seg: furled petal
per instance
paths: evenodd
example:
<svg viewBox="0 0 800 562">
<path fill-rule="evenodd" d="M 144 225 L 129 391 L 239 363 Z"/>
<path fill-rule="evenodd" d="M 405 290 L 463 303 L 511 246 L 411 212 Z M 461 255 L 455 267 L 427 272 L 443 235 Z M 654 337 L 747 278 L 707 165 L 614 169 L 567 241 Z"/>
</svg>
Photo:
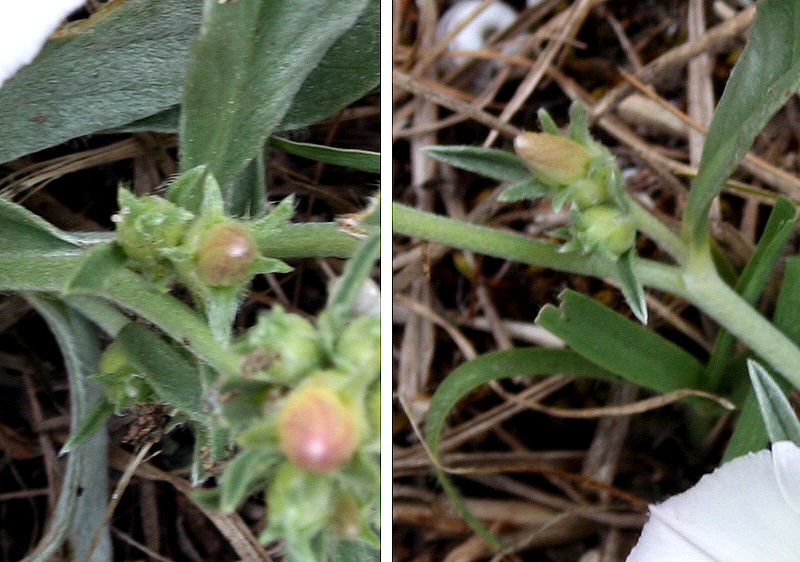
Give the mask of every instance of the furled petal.
<svg viewBox="0 0 800 562">
<path fill-rule="evenodd" d="M 800 551 L 800 448 L 789 442 L 777 442 L 772 448 L 735 459 L 702 478 L 696 486 L 656 506 L 651 506 L 651 515 L 638 542 L 625 562 L 797 562 Z"/>
<path fill-rule="evenodd" d="M 19 1 L 5 0 L 0 15 L 0 86 L 20 68 L 33 60 L 49 36 L 64 18 L 83 4 L 86 0 L 25 0 Z"/>
</svg>

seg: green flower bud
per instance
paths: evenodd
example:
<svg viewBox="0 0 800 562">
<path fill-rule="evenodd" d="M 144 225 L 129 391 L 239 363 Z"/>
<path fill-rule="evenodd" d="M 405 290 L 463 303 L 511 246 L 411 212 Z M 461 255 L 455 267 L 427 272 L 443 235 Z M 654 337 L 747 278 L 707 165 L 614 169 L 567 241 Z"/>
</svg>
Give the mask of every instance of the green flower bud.
<svg viewBox="0 0 800 562">
<path fill-rule="evenodd" d="M 126 254 L 131 258 L 145 265 L 153 265 L 164 260 L 161 249 L 177 247 L 182 243 L 189 223 L 194 218 L 191 213 L 160 197 L 148 196 L 137 198 L 122 188 L 119 193 L 120 211 L 113 217 L 117 225 L 117 239 Z"/>
<path fill-rule="evenodd" d="M 368 383 L 378 378 L 380 371 L 380 345 L 381 341 L 380 316 L 361 316 L 350 322 L 338 340 L 336 346 L 336 363 L 344 368 L 348 372 L 354 375 L 358 373 L 364 382 Z"/>
<path fill-rule="evenodd" d="M 576 226 L 577 230 L 576 236 L 587 251 L 598 251 L 605 254 L 615 260 L 622 254 L 634 246 L 635 242 L 636 229 L 631 218 L 615 207 L 601 205 L 586 209 L 579 215 Z"/>
<path fill-rule="evenodd" d="M 99 362 L 99 373 L 93 377 L 103 388 L 104 392 L 117 411 L 123 410 L 130 407 L 139 402 L 149 402 L 155 399 L 154 391 L 146 381 L 134 368 L 129 362 L 127 355 L 123 347 L 119 342 L 115 341 L 110 344 L 101 355 Z"/>
<path fill-rule="evenodd" d="M 285 463 L 278 468 L 274 479 L 268 487 L 266 497 L 269 511 L 268 524 L 259 537 L 260 542 L 265 543 L 279 538 L 285 540 L 285 546 L 290 560 L 319 560 L 313 554 L 311 542 L 317 540 L 331 522 L 335 505 L 335 483 L 325 475 L 318 475 L 300 469 L 288 463 Z"/>
<path fill-rule="evenodd" d="M 200 243 L 197 253 L 197 267 L 196 271 L 199 279 L 208 286 L 225 287 L 231 287 L 241 285 L 250 279 L 250 269 L 258 254 L 256 243 L 252 233 L 242 224 L 231 222 L 224 222 L 213 226 L 201 234 Z"/>
<path fill-rule="evenodd" d="M 539 180 L 552 187 L 559 187 L 566 186 L 586 177 L 593 154 L 585 146 L 567 137 L 545 133 L 524 132 L 515 138 L 514 143 L 515 150 Z"/>
<path fill-rule="evenodd" d="M 246 338 L 246 346 L 250 348 L 249 359 L 243 365 L 243 375 L 257 379 L 284 382 L 291 382 L 306 375 L 313 370 L 323 366 L 324 356 L 316 328 L 307 320 L 300 315 L 286 312 L 281 306 L 274 306 L 269 313 L 260 315 L 256 323 L 248 332 Z"/>
<path fill-rule="evenodd" d="M 571 198 L 580 209 L 587 209 L 605 202 L 609 201 L 609 191 L 605 183 L 596 179 L 585 178 L 577 181 L 570 188 Z"/>
<path fill-rule="evenodd" d="M 322 473 L 342 467 L 351 459 L 360 441 L 360 432 L 359 423 L 353 410 L 329 387 L 314 383 L 298 388 L 290 394 L 279 416 L 278 430 L 281 449 L 295 466 L 316 473 Z"/>
</svg>

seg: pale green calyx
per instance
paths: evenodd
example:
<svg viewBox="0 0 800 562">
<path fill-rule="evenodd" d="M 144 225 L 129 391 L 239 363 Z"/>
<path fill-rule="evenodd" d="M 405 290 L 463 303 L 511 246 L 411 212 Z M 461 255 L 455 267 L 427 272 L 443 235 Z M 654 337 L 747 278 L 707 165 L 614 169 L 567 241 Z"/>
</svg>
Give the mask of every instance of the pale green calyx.
<svg viewBox="0 0 800 562">
<path fill-rule="evenodd" d="M 599 205 L 580 211 L 573 211 L 573 239 L 579 243 L 583 251 L 587 253 L 597 252 L 612 260 L 616 260 L 624 253 L 631 249 L 635 245 L 636 228 L 630 216 L 616 208 L 609 205 Z"/>
</svg>

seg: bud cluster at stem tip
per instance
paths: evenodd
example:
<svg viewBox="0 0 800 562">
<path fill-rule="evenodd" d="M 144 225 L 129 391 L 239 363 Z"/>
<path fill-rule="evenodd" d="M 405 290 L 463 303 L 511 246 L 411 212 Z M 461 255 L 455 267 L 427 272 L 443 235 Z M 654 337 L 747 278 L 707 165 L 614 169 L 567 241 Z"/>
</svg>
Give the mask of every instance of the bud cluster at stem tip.
<svg viewBox="0 0 800 562">
<path fill-rule="evenodd" d="M 561 251 L 581 250 L 586 253 L 596 253 L 614 261 L 634 247 L 636 230 L 617 163 L 608 149 L 590 138 L 583 108 L 578 103 L 571 108 L 572 123 L 567 135 L 560 133 L 552 119 L 545 111 L 540 112 L 540 120 L 546 133 L 523 132 L 514 139 L 515 151 L 540 183 L 544 185 L 556 209 L 567 203 L 571 206 L 571 223 L 569 228 L 560 230 L 556 234 L 568 238 Z"/>
</svg>

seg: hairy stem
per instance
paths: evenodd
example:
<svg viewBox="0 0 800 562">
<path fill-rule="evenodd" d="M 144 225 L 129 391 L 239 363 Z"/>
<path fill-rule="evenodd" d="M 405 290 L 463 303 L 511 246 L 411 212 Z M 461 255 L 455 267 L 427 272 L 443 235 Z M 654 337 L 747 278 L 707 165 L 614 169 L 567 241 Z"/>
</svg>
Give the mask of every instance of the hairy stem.
<svg viewBox="0 0 800 562">
<path fill-rule="evenodd" d="M 731 332 L 779 372 L 796 387 L 800 389 L 800 350 L 791 341 L 720 278 L 709 254 L 690 254 L 680 249 L 685 262 L 680 268 L 641 258 L 635 260 L 636 275 L 644 285 L 684 297 Z M 458 221 L 414 209 L 395 203 L 393 207 L 393 230 L 397 233 L 501 258 L 569 272 L 602 277 L 613 276 L 613 262 L 575 252 L 559 253 L 557 245 L 540 241 L 522 235 Z M 658 235 L 677 251 L 680 240 L 676 237 Z"/>
</svg>

